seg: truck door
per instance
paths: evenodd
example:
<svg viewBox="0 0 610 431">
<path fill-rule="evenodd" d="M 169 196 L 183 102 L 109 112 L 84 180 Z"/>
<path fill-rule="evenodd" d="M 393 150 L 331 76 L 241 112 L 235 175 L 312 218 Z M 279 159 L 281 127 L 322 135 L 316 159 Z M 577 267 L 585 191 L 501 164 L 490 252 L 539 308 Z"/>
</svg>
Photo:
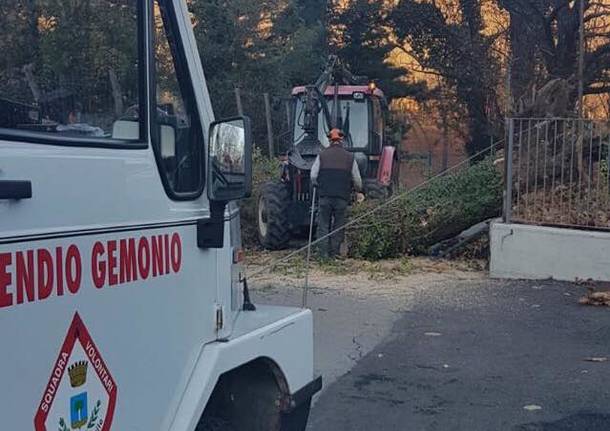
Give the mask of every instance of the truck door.
<svg viewBox="0 0 610 431">
<path fill-rule="evenodd" d="M 198 59 L 192 55 L 189 17 L 169 1 L 103 0 L 60 2 L 33 0 L 19 2 L 0 18 L 0 201 L 0 337 L 4 346 L 0 355 L 0 415 L 3 429 L 81 429 L 141 431 L 167 428 L 202 345 L 216 338 L 214 313 L 217 296 L 217 251 L 197 248 L 197 221 L 209 216 L 204 180 L 204 133 L 213 119 Z"/>
</svg>

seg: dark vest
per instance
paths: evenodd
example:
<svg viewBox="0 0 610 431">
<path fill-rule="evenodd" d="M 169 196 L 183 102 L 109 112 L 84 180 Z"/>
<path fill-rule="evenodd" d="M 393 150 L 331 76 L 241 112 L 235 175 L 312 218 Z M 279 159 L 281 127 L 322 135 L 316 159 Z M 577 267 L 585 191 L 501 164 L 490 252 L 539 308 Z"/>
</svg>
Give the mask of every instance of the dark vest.
<svg viewBox="0 0 610 431">
<path fill-rule="evenodd" d="M 339 145 L 332 145 L 320 152 L 320 168 L 318 177 L 319 193 L 320 197 L 341 198 L 349 202 L 351 190 L 351 174 L 354 158 L 352 154 Z"/>
</svg>

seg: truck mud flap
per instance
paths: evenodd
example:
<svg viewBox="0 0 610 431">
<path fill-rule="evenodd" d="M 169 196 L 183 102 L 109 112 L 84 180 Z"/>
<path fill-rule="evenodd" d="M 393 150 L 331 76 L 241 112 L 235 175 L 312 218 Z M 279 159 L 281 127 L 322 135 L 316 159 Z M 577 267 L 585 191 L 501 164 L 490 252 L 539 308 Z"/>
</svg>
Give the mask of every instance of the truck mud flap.
<svg viewBox="0 0 610 431">
<path fill-rule="evenodd" d="M 304 403 L 310 400 L 312 396 L 321 390 L 323 385 L 322 380 L 322 376 L 319 376 L 290 396 L 290 401 L 289 406 L 284 412 L 288 413 L 297 408 Z"/>
</svg>

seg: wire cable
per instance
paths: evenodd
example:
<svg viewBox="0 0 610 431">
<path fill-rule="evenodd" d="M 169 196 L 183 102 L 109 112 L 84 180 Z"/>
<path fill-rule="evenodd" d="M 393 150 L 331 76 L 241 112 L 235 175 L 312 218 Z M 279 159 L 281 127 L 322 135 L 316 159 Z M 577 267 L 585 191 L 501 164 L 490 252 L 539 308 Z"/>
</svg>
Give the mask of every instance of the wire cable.
<svg viewBox="0 0 610 431">
<path fill-rule="evenodd" d="M 494 143 L 466 159 L 454 165 L 446 170 L 435 175 L 414 187 L 391 197 L 377 206 L 353 219 L 336 229 L 308 244 L 278 259 L 269 261 L 263 265 L 263 267 L 256 270 L 249 274 L 247 278 L 252 278 L 264 273 L 280 264 L 289 260 L 293 257 L 307 250 L 311 247 L 328 238 L 332 235 L 353 225 L 395 202 L 400 200 L 429 184 L 436 179 L 442 177 L 477 158 L 496 147 L 497 143 Z"/>
</svg>

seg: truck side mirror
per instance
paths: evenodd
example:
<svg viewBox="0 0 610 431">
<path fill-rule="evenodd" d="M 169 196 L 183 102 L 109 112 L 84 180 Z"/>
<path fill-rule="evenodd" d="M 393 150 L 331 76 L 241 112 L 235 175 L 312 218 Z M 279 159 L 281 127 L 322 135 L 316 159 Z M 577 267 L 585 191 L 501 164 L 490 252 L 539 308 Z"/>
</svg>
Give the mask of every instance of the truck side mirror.
<svg viewBox="0 0 610 431">
<path fill-rule="evenodd" d="M 212 123 L 210 128 L 208 158 L 207 181 L 207 193 L 209 201 L 224 202 L 250 197 L 252 185 L 252 145 L 250 121 L 248 117 L 239 117 Z"/>
</svg>

